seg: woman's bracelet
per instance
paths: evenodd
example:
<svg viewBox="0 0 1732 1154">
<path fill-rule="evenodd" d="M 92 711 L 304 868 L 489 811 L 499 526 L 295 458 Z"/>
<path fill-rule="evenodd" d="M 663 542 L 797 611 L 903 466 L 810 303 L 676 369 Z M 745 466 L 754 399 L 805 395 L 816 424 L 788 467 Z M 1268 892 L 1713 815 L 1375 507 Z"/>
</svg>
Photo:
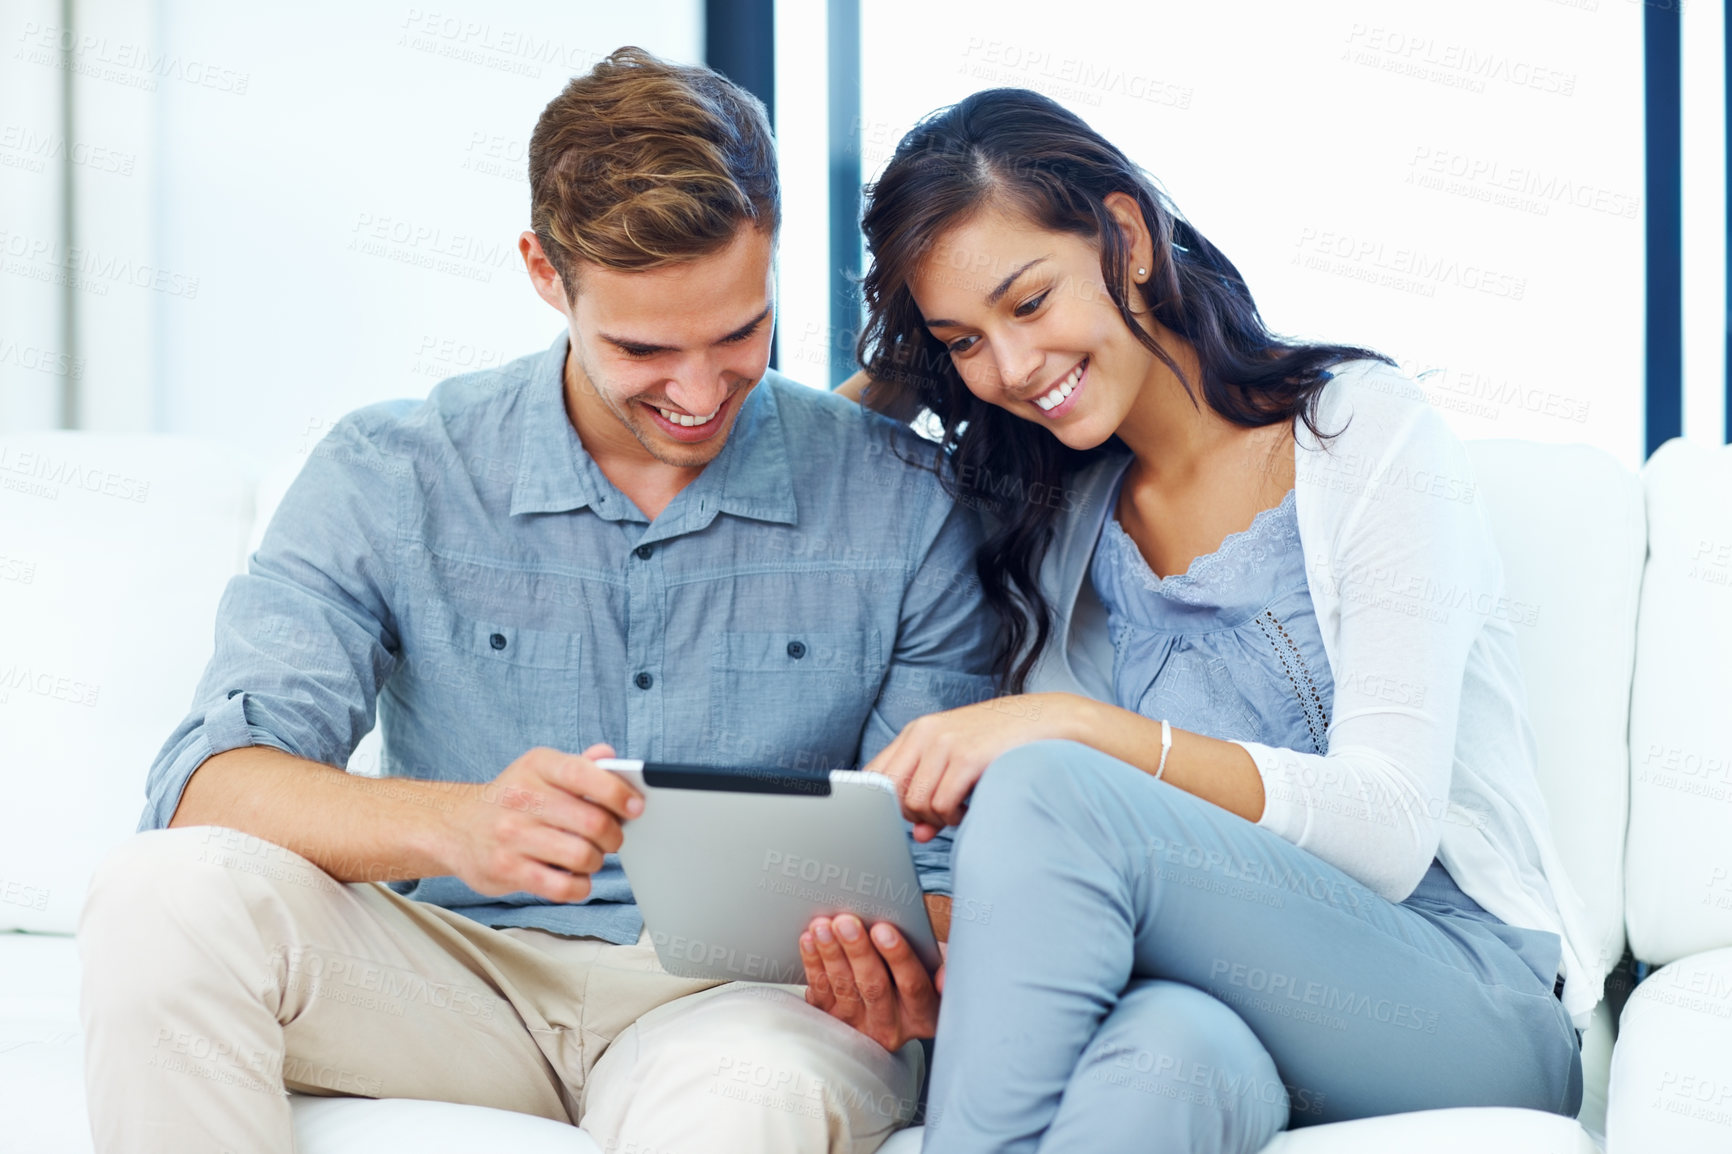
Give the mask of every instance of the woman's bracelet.
<svg viewBox="0 0 1732 1154">
<path fill-rule="evenodd" d="M 1172 744 L 1172 730 L 1170 724 L 1166 719 L 1161 721 L 1161 738 L 1160 757 L 1154 776 L 1154 780 L 1161 780 Z"/>
</svg>

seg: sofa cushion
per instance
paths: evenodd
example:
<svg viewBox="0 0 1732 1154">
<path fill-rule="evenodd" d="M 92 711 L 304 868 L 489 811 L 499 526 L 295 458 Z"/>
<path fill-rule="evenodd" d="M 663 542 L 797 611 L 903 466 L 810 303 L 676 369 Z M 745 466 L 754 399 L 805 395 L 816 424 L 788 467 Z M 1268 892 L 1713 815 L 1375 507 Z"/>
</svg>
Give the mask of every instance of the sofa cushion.
<svg viewBox="0 0 1732 1154">
<path fill-rule="evenodd" d="M 1538 752 L 1538 780 L 1548 806 L 1555 843 L 1586 910 L 1584 952 L 1598 951 L 1609 967 L 1624 950 L 1622 847 L 1628 807 L 1630 681 L 1646 534 L 1641 480 L 1607 453 L 1585 446 L 1495 440 L 1469 442 L 1468 449 L 1504 563 L 1511 621 L 1517 638 Z"/>
<path fill-rule="evenodd" d="M 1721 949 L 1681 959 L 1664 966 L 1635 988 L 1622 1013 L 1619 1040 L 1613 1055 L 1607 1122 L 1608 1148 L 1618 1152 L 1662 1151 L 1666 1154 L 1721 1154 L 1732 1149 L 1732 949 Z"/>
<path fill-rule="evenodd" d="M 77 1003 L 79 968 L 74 940 L 60 936 L 0 933 L 0 1118 L 6 1119 L 4 1135 L 30 1154 L 89 1154 L 92 1148 L 85 1107 Z M 294 1097 L 296 1145 L 301 1154 L 455 1154 L 508 1149 L 517 1154 L 592 1154 L 602 1149 L 580 1130 L 538 1118 L 478 1107 L 414 1101 Z M 1496 1154 L 1598 1154 L 1585 1133 L 1570 1120 L 1523 1110 L 1482 1109 L 1436 1111 L 1315 1127 L 1280 1135 L 1264 1154 L 1381 1154 L 1385 1151 Z M 917 1154 L 922 1133 L 917 1129 L 896 1135 L 881 1148 L 883 1154 Z"/>
<path fill-rule="evenodd" d="M 77 1009 L 79 972 L 75 943 L 67 936 L 0 932 L 0 1150 L 32 1154 L 88 1154 L 92 1150 L 83 1083 L 81 1034 Z"/>
<path fill-rule="evenodd" d="M 1636 957 L 1656 964 L 1732 944 L 1732 858 L 1724 847 L 1732 822 L 1732 534 L 1732 447 L 1714 448 L 1675 440 L 1661 447 L 1644 469 L 1650 535 L 1633 684 L 1630 734 L 1631 802 L 1627 848 L 1627 927 Z"/>
<path fill-rule="evenodd" d="M 90 1154 L 93 1148 L 86 1107 L 78 1003 L 80 969 L 75 940 L 63 935 L 0 933 L 0 1150 L 32 1154 Z M 415 1101 L 291 1096 L 296 1142 L 300 1154 L 473 1154 L 478 1151 L 509 1150 L 516 1154 L 596 1154 L 601 1148 L 579 1129 L 532 1116 L 479 1107 Z"/>
<path fill-rule="evenodd" d="M 0 766 L 8 788 L 0 813 L 0 928 L 70 932 L 96 861 L 137 826 L 148 765 L 186 709 L 212 647 L 214 612 L 225 582 L 239 568 L 254 509 L 242 463 L 219 446 L 181 438 L 44 433 L 0 437 L 0 730 Z"/>
<path fill-rule="evenodd" d="M 302 1154 L 475 1154 L 480 1151 L 509 1151 L 513 1154 L 601 1154 L 602 1147 L 581 1129 L 535 1116 L 482 1107 L 402 1099 L 321 1098 L 292 1095 L 293 1123 L 297 1150 Z"/>
<path fill-rule="evenodd" d="M 1601 1154 L 1598 1145 L 1572 1120 L 1536 1111 L 1502 1108 L 1434 1110 L 1311 1127 L 1279 1134 L 1260 1154 L 1400 1154 L 1594 1154 Z M 896 1134 L 880 1148 L 879 1154 L 919 1154 L 923 1132 L 913 1128 Z"/>
</svg>

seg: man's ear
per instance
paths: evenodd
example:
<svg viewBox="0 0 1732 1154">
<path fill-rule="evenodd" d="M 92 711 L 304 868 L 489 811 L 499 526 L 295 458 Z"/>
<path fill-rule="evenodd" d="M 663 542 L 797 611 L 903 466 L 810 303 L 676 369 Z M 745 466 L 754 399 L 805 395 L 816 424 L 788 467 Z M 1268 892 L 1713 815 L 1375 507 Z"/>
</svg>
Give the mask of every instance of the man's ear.
<svg viewBox="0 0 1732 1154">
<path fill-rule="evenodd" d="M 529 229 L 520 234 L 519 249 L 531 281 L 538 295 L 547 303 L 569 319 L 571 306 L 562 277 L 547 256 L 536 234 Z"/>
</svg>

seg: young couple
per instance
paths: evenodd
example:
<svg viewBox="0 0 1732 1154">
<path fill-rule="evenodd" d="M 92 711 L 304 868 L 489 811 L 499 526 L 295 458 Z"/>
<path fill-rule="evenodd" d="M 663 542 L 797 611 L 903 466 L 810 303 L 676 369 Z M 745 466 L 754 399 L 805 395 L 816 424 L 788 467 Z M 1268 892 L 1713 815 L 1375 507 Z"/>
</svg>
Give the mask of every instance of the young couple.
<svg viewBox="0 0 1732 1154">
<path fill-rule="evenodd" d="M 717 75 L 622 48 L 550 103 L 531 138 L 532 229 L 520 241 L 533 287 L 568 323 L 548 352 L 347 417 L 311 457 L 219 611 L 214 660 L 149 775 L 144 829 L 98 871 L 80 928 L 90 1110 L 99 1151 L 290 1151 L 289 1090 L 479 1103 L 582 1124 L 608 1151 L 870 1151 L 912 1116 L 935 1031 L 927 1150 L 1256 1151 L 1284 1126 L 1451 1105 L 1514 1105 L 1573 1114 L 1581 1097 L 1577 1033 L 1601 986 L 1545 823 L 1510 626 L 1471 607 L 1416 612 L 1414 582 L 1497 593 L 1502 573 L 1459 443 L 1370 353 L 1270 336 L 1238 272 L 1122 153 L 1046 98 L 1013 89 L 978 94 L 911 130 L 869 197 L 864 401 L 897 418 L 936 414 L 939 448 L 883 415 L 768 373 L 779 204 L 772 141 L 759 104 Z M 898 783 L 935 925 L 950 938 L 940 993 L 890 927 L 819 918 L 802 936 L 806 989 L 676 979 L 660 970 L 614 853 L 642 800 L 592 762 L 616 749 L 633 757 L 712 763 L 866 765 Z M 387 779 L 338 772 L 378 712 Z"/>
</svg>

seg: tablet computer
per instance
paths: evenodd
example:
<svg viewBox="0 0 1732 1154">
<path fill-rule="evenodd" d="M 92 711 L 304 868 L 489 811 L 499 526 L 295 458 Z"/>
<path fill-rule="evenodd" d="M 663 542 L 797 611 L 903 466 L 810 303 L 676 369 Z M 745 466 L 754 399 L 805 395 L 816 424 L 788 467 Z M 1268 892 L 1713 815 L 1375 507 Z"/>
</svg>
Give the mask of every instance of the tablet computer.
<svg viewBox="0 0 1732 1154">
<path fill-rule="evenodd" d="M 925 907 L 893 782 L 879 774 L 840 770 L 824 772 L 713 768 L 609 758 L 596 764 L 625 778 L 645 796 L 644 813 L 625 823 L 620 859 L 664 970 L 675 976 L 795 984 L 806 982 L 797 940 L 814 916 L 854 913 L 869 925 L 888 920 L 899 929 L 930 973 L 940 966 L 940 955 Z"/>
</svg>

